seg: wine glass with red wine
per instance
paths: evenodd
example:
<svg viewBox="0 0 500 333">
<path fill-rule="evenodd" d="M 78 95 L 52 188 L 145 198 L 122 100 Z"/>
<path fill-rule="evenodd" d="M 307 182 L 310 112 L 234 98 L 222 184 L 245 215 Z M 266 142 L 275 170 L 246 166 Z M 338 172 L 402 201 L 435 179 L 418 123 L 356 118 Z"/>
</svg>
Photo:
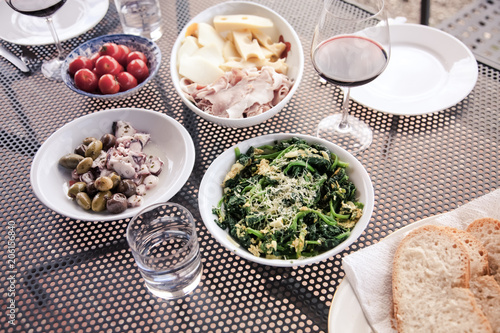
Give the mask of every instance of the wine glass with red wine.
<svg viewBox="0 0 500 333">
<path fill-rule="evenodd" d="M 317 129 L 317 136 L 337 144 L 352 153 L 357 153 L 367 148 L 372 143 L 372 131 L 366 123 L 349 114 L 350 94 L 350 88 L 366 84 L 377 78 L 386 68 L 390 55 L 390 43 L 389 28 L 383 0 L 324 0 L 324 6 L 315 29 L 311 49 L 311 55 L 312 63 L 315 69 L 323 79 L 342 88 L 343 94 L 342 112 L 331 115 L 321 120 Z"/>
<path fill-rule="evenodd" d="M 52 20 L 52 15 L 62 7 L 66 2 L 66 0 L 4 0 L 11 8 L 20 13 L 26 15 L 38 17 L 44 17 L 48 25 L 56 46 L 58 54 L 55 58 L 43 62 L 41 70 L 45 77 L 55 80 L 62 80 L 61 71 L 61 66 L 64 61 L 64 52 Z"/>
</svg>

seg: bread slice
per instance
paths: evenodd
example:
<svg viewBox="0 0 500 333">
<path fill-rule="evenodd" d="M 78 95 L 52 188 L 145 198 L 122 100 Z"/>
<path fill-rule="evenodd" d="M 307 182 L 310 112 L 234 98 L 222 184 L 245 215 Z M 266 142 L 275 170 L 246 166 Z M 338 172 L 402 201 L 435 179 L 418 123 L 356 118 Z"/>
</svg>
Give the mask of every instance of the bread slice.
<svg viewBox="0 0 500 333">
<path fill-rule="evenodd" d="M 403 333 L 410 332 L 448 332 L 452 333 L 467 332 L 493 332 L 488 321 L 478 306 L 469 286 L 470 274 L 469 257 L 466 247 L 452 234 L 437 226 L 427 225 L 414 230 L 403 239 L 399 245 L 394 257 L 392 282 L 394 311 L 398 331 Z"/>
<path fill-rule="evenodd" d="M 499 284 L 500 282 L 500 221 L 492 218 L 482 218 L 474 221 L 469 225 L 466 231 L 474 235 L 477 239 L 483 243 L 488 252 L 488 261 L 491 274 Z"/>
<path fill-rule="evenodd" d="M 488 252 L 482 243 L 470 233 L 465 231 L 450 227 L 443 228 L 457 237 L 465 246 L 470 257 L 470 269 L 471 273 L 470 288 L 475 297 L 476 301 L 490 323 L 492 328 L 495 333 L 500 333 L 500 286 L 494 278 L 488 275 L 489 270 L 488 265 Z"/>
<path fill-rule="evenodd" d="M 476 299 L 477 303 L 489 321 L 492 328 L 495 333 L 500 333 L 500 286 L 492 276 L 486 275 L 484 276 L 478 276 L 471 279 L 470 284 L 470 288 Z"/>
<path fill-rule="evenodd" d="M 486 249 L 482 243 L 476 237 L 470 233 L 456 228 L 450 227 L 442 227 L 447 231 L 451 233 L 459 239 L 466 248 L 468 252 L 470 260 L 470 271 L 471 277 L 477 276 L 481 276 L 489 274 L 488 257 L 488 253 Z"/>
</svg>

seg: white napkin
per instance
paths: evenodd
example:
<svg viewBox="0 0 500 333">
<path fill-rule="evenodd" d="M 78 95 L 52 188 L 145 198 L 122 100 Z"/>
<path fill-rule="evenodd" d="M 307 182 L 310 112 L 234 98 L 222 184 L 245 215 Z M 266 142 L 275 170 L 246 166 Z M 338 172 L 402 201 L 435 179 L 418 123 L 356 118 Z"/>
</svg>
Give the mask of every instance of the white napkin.
<svg viewBox="0 0 500 333">
<path fill-rule="evenodd" d="M 485 217 L 500 219 L 500 188 L 452 211 L 416 222 L 410 225 L 405 232 L 394 235 L 383 240 L 378 243 L 351 254 L 343 258 L 343 266 L 346 276 L 354 291 L 362 308 L 367 321 L 376 332 L 396 332 L 391 324 L 392 312 L 392 292 L 391 287 L 392 263 L 395 251 L 402 238 L 415 227 L 428 224 L 453 226 L 459 229 L 464 229 L 473 221 L 478 218 Z"/>
</svg>

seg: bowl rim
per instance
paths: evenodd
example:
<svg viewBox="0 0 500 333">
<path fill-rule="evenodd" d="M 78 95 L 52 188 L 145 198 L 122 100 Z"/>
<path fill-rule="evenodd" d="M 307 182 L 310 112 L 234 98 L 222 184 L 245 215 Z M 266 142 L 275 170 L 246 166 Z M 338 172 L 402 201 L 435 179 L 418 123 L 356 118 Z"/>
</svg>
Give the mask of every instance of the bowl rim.
<svg viewBox="0 0 500 333">
<path fill-rule="evenodd" d="M 32 161 L 30 171 L 30 183 L 32 191 L 42 204 L 60 215 L 77 220 L 86 221 L 113 221 L 132 217 L 139 211 L 150 205 L 160 202 L 167 201 L 178 193 L 188 180 L 193 170 L 196 156 L 194 144 L 190 134 L 177 120 L 165 114 L 152 110 L 140 108 L 125 107 L 125 108 L 106 109 L 79 117 L 63 125 L 54 132 L 45 140 L 37 151 Z M 88 212 L 84 211 L 80 214 L 61 209 L 52 201 L 46 198 L 46 193 L 38 187 L 42 175 L 40 175 L 40 164 L 43 160 L 43 156 L 48 147 L 67 131 L 92 118 L 96 121 L 100 118 L 106 119 L 111 118 L 119 121 L 120 113 L 147 115 L 161 118 L 169 123 L 180 133 L 182 142 L 186 149 L 185 162 L 181 173 L 171 187 L 166 191 L 159 192 L 157 197 L 138 207 L 128 209 L 119 214 L 104 214 L 97 212 Z M 116 116 L 112 115 L 116 112 Z"/>
<path fill-rule="evenodd" d="M 263 5 L 247 1 L 227 1 L 207 8 L 196 15 L 185 25 L 179 34 L 172 48 L 170 59 L 170 72 L 173 85 L 181 99 L 187 107 L 201 117 L 209 121 L 219 125 L 233 128 L 254 126 L 276 115 L 290 100 L 298 88 L 302 80 L 305 64 L 303 47 L 299 37 L 295 30 L 288 21 L 275 11 Z M 267 11 L 280 19 L 282 24 L 286 26 L 296 43 L 298 57 L 300 66 L 298 69 L 297 76 L 290 90 L 283 100 L 271 109 L 261 114 L 247 118 L 224 118 L 208 114 L 197 107 L 187 98 L 180 88 L 180 77 L 178 73 L 176 64 L 177 60 L 177 52 L 187 28 L 192 24 L 200 20 L 200 18 L 206 16 L 208 11 L 215 11 L 228 5 L 232 6 L 243 5 L 258 8 L 262 10 Z M 241 124 L 246 121 L 249 124 Z M 277 111 L 272 112 L 273 108 Z"/>
<path fill-rule="evenodd" d="M 343 251 L 359 238 L 370 222 L 374 207 L 374 189 L 368 172 L 357 158 L 339 146 L 323 139 L 309 135 L 294 133 L 276 133 L 254 137 L 238 143 L 226 150 L 213 161 L 205 173 L 200 184 L 198 195 L 198 203 L 201 217 L 206 227 L 215 239 L 228 250 L 241 257 L 250 261 L 269 266 L 284 267 L 294 267 L 317 263 L 327 259 Z M 209 193 L 213 200 L 214 195 L 213 184 L 217 174 L 225 175 L 229 170 L 234 160 L 234 150 L 237 146 L 241 152 L 246 152 L 249 147 L 270 143 L 276 140 L 281 141 L 282 140 L 297 137 L 305 140 L 310 143 L 318 143 L 323 145 L 333 152 L 339 155 L 339 159 L 349 163 L 349 169 L 355 169 L 360 176 L 359 181 L 360 184 L 356 184 L 358 190 L 362 190 L 366 199 L 364 203 L 363 214 L 348 238 L 332 249 L 313 257 L 294 259 L 268 259 L 255 256 L 242 247 L 229 235 L 227 231 L 220 228 L 215 222 L 216 217 L 211 210 L 211 200 L 204 194 Z M 229 160 L 233 161 L 229 165 L 225 165 Z M 218 192 L 215 199 L 219 200 Z"/>
<path fill-rule="evenodd" d="M 65 58 L 61 68 L 61 75 L 66 86 L 76 93 L 95 98 L 102 99 L 117 99 L 126 97 L 140 90 L 158 73 L 161 63 L 162 56 L 160 47 L 153 41 L 145 37 L 128 34 L 121 33 L 117 34 L 114 34 L 99 36 L 89 40 L 75 47 Z M 99 41 L 103 43 L 115 41 L 120 38 L 128 38 L 136 41 L 140 41 L 144 44 L 151 44 L 153 47 L 153 51 L 157 59 L 157 65 L 149 74 L 148 78 L 133 88 L 126 91 L 105 95 L 86 92 L 77 88 L 74 85 L 74 81 L 70 74 L 67 72 L 71 58 L 76 54 L 78 50 L 88 47 Z M 70 80 L 73 84 L 69 84 Z"/>
</svg>

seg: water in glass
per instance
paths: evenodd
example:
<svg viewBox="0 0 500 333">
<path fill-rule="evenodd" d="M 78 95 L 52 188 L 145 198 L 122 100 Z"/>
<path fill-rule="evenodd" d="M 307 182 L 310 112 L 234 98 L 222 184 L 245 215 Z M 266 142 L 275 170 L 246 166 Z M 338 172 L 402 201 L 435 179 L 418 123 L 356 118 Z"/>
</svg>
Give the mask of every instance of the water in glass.
<svg viewBox="0 0 500 333">
<path fill-rule="evenodd" d="M 173 299 L 185 296 L 194 290 L 200 282 L 202 271 L 202 267 L 200 251 L 196 233 L 196 228 L 191 214 L 182 206 L 171 203 L 154 205 L 145 209 L 132 219 L 127 230 L 127 238 L 139 270 L 145 281 L 147 288 L 156 296 L 167 299 Z"/>
<path fill-rule="evenodd" d="M 162 29 L 161 12 L 158 0 L 114 0 L 117 8 L 124 33 L 129 34 L 138 35 L 155 40 L 161 37 L 162 33 Z"/>
</svg>

